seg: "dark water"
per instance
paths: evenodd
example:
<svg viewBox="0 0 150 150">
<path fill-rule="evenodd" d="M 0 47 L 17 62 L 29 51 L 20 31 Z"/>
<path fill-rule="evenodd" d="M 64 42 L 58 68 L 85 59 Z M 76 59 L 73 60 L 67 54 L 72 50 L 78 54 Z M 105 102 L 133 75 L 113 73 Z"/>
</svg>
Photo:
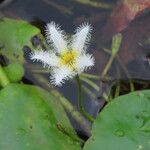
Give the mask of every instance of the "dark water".
<svg viewBox="0 0 150 150">
<path fill-rule="evenodd" d="M 113 8 L 116 4 L 116 0 L 104 0 L 98 2 L 104 2 L 113 7 L 111 8 L 102 8 L 84 4 L 80 3 L 75 0 L 24 0 L 26 1 L 18 0 L 6 0 L 2 0 L 0 7 L 0 16 L 4 16 L 14 18 L 26 20 L 33 24 L 37 26 L 43 31 L 46 23 L 53 21 L 61 25 L 62 29 L 71 34 L 73 34 L 76 27 L 84 22 L 89 22 L 93 27 L 93 31 L 91 41 L 91 46 L 89 47 L 89 51 L 94 54 L 96 60 L 96 64 L 89 73 L 95 74 L 100 76 L 106 65 L 109 59 L 110 55 L 104 51 L 104 47 L 105 48 L 109 49 L 111 44 L 111 34 L 109 37 L 109 31 L 104 33 L 103 29 L 106 25 Z M 150 82 L 150 43 L 147 42 L 148 38 L 150 38 L 150 12 L 146 10 L 143 14 L 132 21 L 122 32 L 123 38 L 123 42 L 118 56 L 120 61 L 116 60 L 115 59 L 108 73 L 112 78 L 114 80 L 107 82 L 103 82 L 103 86 L 97 91 L 90 87 L 91 91 L 95 94 L 95 98 L 91 98 L 88 94 L 84 93 L 84 104 L 85 108 L 88 112 L 94 116 L 96 116 L 100 109 L 104 106 L 105 102 L 102 96 L 104 92 L 109 93 L 111 89 L 111 87 L 116 85 L 118 80 L 121 84 L 121 95 L 130 91 L 129 80 L 130 79 L 134 80 L 135 89 L 140 89 L 149 88 Z M 65 95 L 63 96 L 70 100 L 72 104 L 76 105 L 77 99 L 77 87 L 73 82 L 69 81 L 63 87 L 58 89 Z M 26 81 L 30 81 L 36 84 L 41 84 L 32 78 L 29 69 L 25 77 Z M 99 86 L 102 81 L 98 80 L 93 81 Z M 45 78 L 49 78 L 49 74 L 45 74 Z M 79 128 L 77 124 L 75 128 Z M 85 85 L 87 88 L 88 86 L 86 83 Z M 104 35 L 108 35 L 108 37 Z M 28 62 L 29 64 L 32 62 Z"/>
</svg>

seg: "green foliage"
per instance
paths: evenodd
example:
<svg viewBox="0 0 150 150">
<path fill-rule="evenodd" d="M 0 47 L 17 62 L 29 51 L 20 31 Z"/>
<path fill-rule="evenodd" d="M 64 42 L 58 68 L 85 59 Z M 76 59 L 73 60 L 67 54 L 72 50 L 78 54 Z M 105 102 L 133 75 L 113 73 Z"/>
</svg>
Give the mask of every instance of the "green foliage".
<svg viewBox="0 0 150 150">
<path fill-rule="evenodd" d="M 21 80 L 24 75 L 24 69 L 22 65 L 17 63 L 13 63 L 3 68 L 5 72 L 6 73 L 8 78 L 10 81 L 11 82 L 16 82 L 21 81 Z"/>
<path fill-rule="evenodd" d="M 80 144 L 76 141 L 77 137 L 69 122 L 63 109 L 55 97 L 43 90 L 37 87 L 33 86 L 17 84 L 10 84 L 4 88 L 0 92 L 0 150 L 51 150 L 49 149 L 56 150 L 80 150 Z"/>
<path fill-rule="evenodd" d="M 111 45 L 112 55 L 115 56 L 116 55 L 120 47 L 122 40 L 122 35 L 120 33 L 116 34 L 114 37 L 113 35 L 112 42 L 112 47 Z"/>
<path fill-rule="evenodd" d="M 24 62 L 23 50 L 22 50 L 24 46 L 28 46 L 32 48 L 31 38 L 35 35 L 40 34 L 40 30 L 35 27 L 24 21 L 4 18 L 0 21 L 0 54 L 6 57 L 9 61 L 9 65 L 5 67 L 0 66 L 0 84 L 2 88 L 0 92 L 0 150 L 59 150 L 81 150 L 80 142 L 83 140 L 79 139 L 70 123 L 66 114 L 59 100 L 54 95 L 53 91 L 49 92 L 49 93 L 35 86 L 31 86 L 22 84 L 12 84 L 12 82 L 16 82 L 21 81 L 24 74 L 23 62 Z"/>
<path fill-rule="evenodd" d="M 31 46 L 31 37 L 40 33 L 40 30 L 37 28 L 24 21 L 19 20 L 15 20 L 6 18 L 3 18 L 0 22 L 0 54 L 6 57 L 9 61 L 9 63 L 15 62 L 19 63 L 23 63 L 24 62 L 23 51 L 22 52 L 23 46 L 28 45 L 26 46 Z"/>
<path fill-rule="evenodd" d="M 88 140 L 83 149 L 86 150 L 141 150 L 149 150 L 150 148 L 150 140 L 149 142 L 150 136 L 150 90 L 146 90 L 148 91 L 137 92 L 133 92 L 127 95 L 123 96 L 121 96 L 117 98 L 111 102 L 105 107 L 97 118 L 93 126 L 91 138 Z"/>
</svg>

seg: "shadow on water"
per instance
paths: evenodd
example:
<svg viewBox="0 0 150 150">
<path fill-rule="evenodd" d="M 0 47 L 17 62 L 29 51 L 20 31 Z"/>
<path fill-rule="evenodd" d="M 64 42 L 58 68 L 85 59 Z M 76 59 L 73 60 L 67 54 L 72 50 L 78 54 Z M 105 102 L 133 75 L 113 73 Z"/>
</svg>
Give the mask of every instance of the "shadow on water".
<svg viewBox="0 0 150 150">
<path fill-rule="evenodd" d="M 96 61 L 96 66 L 89 72 L 95 74 L 100 75 L 105 67 L 109 59 L 110 55 L 104 51 L 104 48 L 110 49 L 111 41 L 109 37 L 103 39 L 103 34 L 101 29 L 105 26 L 113 7 L 108 9 L 105 9 L 88 5 L 81 3 L 75 1 L 77 0 L 32 0 L 28 0 L 24 1 L 20 0 L 2 0 L 0 6 L 0 16 L 23 19 L 28 21 L 34 25 L 40 28 L 43 34 L 46 23 L 53 21 L 61 25 L 62 29 L 71 34 L 74 33 L 74 29 L 80 24 L 84 22 L 88 22 L 92 24 L 94 30 L 93 30 L 91 46 L 89 48 L 90 52 L 94 54 Z M 134 20 L 126 29 L 122 31 L 123 41 L 118 56 L 114 61 L 108 73 L 108 75 L 112 77 L 112 80 L 108 82 L 98 81 L 100 80 L 94 82 L 99 86 L 99 82 L 103 82 L 102 88 L 98 91 L 91 89 L 96 96 L 94 98 L 89 96 L 85 92 L 84 97 L 84 105 L 86 110 L 95 117 L 100 110 L 101 110 L 106 103 L 102 95 L 104 91 L 107 93 L 114 93 L 115 90 L 119 82 L 120 86 L 120 94 L 126 93 L 130 91 L 130 86 L 129 79 L 133 79 L 132 80 L 136 89 L 145 89 L 150 87 L 149 81 L 150 81 L 150 27 L 150 13 L 148 12 L 142 16 Z M 67 99 L 69 99 L 73 105 L 77 106 L 77 88 L 75 82 L 68 81 L 63 87 L 59 89 Z M 48 88 L 41 84 L 32 77 L 30 70 L 27 70 L 25 78 L 25 82 L 29 83 L 30 82 L 41 85 L 45 88 Z M 26 66 L 34 64 L 28 60 L 28 56 L 30 50 L 26 46 L 24 50 L 26 53 L 26 58 L 29 62 Z M 34 47 L 41 42 L 38 38 L 34 37 L 32 42 Z M 111 5 L 116 3 L 116 0 L 107 0 L 101 2 L 104 2 Z M 73 123 L 76 129 L 82 132 L 83 131 L 77 123 Z M 49 79 L 49 73 L 44 74 L 45 78 Z M 41 64 L 36 64 L 37 66 L 41 66 Z M 89 86 L 85 84 L 85 88 Z"/>
</svg>

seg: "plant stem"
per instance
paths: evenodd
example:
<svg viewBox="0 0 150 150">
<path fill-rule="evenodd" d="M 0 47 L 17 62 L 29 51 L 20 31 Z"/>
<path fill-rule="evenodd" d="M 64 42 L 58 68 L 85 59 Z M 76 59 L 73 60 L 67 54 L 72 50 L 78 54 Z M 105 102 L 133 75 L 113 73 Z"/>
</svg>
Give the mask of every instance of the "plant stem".
<svg viewBox="0 0 150 150">
<path fill-rule="evenodd" d="M 83 77 L 91 79 L 99 80 L 108 81 L 109 81 L 113 79 L 109 76 L 102 77 L 97 75 L 90 74 L 86 73 L 83 73 L 79 76 L 82 77 Z"/>
<path fill-rule="evenodd" d="M 55 90 L 54 89 L 51 93 L 56 97 L 57 97 L 62 105 L 65 109 L 65 110 L 69 112 L 74 119 L 79 123 L 80 123 L 81 126 L 83 126 L 89 136 L 91 134 L 90 130 L 90 126 L 89 126 L 84 118 L 72 105 L 66 98 L 60 95 L 60 93 Z"/>
<path fill-rule="evenodd" d="M 44 85 L 44 86 L 48 91 L 51 90 L 51 94 L 55 96 L 60 103 L 69 114 L 84 128 L 88 136 L 92 135 L 91 134 L 90 127 L 87 123 L 87 122 L 80 112 L 76 110 L 72 104 L 70 103 L 68 99 L 67 99 L 60 93 L 56 90 L 53 89 L 49 83 L 48 79 L 47 79 L 40 74 L 33 74 L 35 78 L 37 81 L 38 82 L 43 85 Z"/>
<path fill-rule="evenodd" d="M 112 39 L 111 52 L 111 56 L 109 60 L 102 73 L 102 77 L 106 75 L 112 64 L 112 63 L 118 52 L 119 51 L 122 40 L 122 36 L 119 32 L 118 34 L 114 35 Z"/>
<path fill-rule="evenodd" d="M 105 67 L 101 75 L 102 78 L 105 77 L 109 70 L 111 66 L 116 55 L 111 55 L 108 61 L 108 62 Z M 109 97 L 104 91 L 103 95 L 104 99 L 108 102 L 109 101 Z M 100 87 L 99 88 L 101 89 L 103 84 L 104 83 L 100 82 Z"/>
<path fill-rule="evenodd" d="M 133 81 L 132 80 L 128 71 L 126 68 L 122 63 L 119 57 L 117 55 L 117 59 L 120 65 L 127 76 L 129 80 L 130 90 L 132 92 L 135 90 Z"/>
<path fill-rule="evenodd" d="M 31 72 L 36 73 L 42 73 L 40 74 L 44 73 L 42 74 L 50 73 L 50 71 L 46 70 L 41 70 L 43 69 L 39 70 L 41 69 L 37 70 L 39 69 L 32 69 Z"/>
<path fill-rule="evenodd" d="M 111 56 L 103 71 L 101 75 L 103 78 L 105 76 L 110 68 L 113 61 L 115 57 L 116 56 L 112 55 Z"/>
<path fill-rule="evenodd" d="M 115 5 L 104 2 L 101 2 L 89 0 L 74 0 L 83 4 L 90 5 L 90 6 L 104 9 L 112 9 L 114 6 Z"/>
<path fill-rule="evenodd" d="M 91 74 L 86 73 L 82 73 L 80 76 L 81 78 L 81 76 L 93 79 L 95 79 L 99 80 L 100 78 L 100 76 Z"/>
<path fill-rule="evenodd" d="M 82 85 L 83 91 L 87 93 L 85 94 L 88 94 L 92 100 L 96 100 L 97 99 L 96 94 L 95 94 L 86 86 Z"/>
<path fill-rule="evenodd" d="M 3 88 L 4 87 L 10 83 L 8 78 L 1 65 L 0 66 L 0 84 Z"/>
<path fill-rule="evenodd" d="M 120 93 L 120 81 L 117 81 L 117 84 L 115 92 L 114 98 L 118 97 Z"/>
<path fill-rule="evenodd" d="M 76 78 L 78 86 L 78 107 L 81 112 L 89 121 L 93 122 L 94 120 L 94 118 L 85 111 L 83 105 L 83 100 L 82 91 L 82 87 L 79 76 L 77 74 Z"/>
<path fill-rule="evenodd" d="M 97 91 L 99 91 L 99 86 L 92 81 L 87 78 L 83 77 L 80 77 L 80 81 L 81 80 L 85 82 Z"/>
</svg>

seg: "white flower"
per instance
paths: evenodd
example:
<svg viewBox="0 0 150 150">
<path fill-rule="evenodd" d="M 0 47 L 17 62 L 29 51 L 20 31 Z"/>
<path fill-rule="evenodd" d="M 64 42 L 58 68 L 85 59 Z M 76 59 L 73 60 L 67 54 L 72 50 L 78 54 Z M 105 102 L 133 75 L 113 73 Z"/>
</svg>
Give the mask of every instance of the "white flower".
<svg viewBox="0 0 150 150">
<path fill-rule="evenodd" d="M 52 22 L 48 24 L 47 23 L 46 33 L 47 43 L 51 45 L 49 46 L 53 46 L 53 51 L 35 51 L 35 52 L 31 54 L 31 60 L 36 60 L 42 62 L 46 67 L 51 68 L 52 71 L 50 79 L 52 84 L 60 86 L 64 81 L 74 77 L 74 76 L 81 73 L 94 65 L 94 59 L 92 55 L 87 53 L 86 51 L 88 42 L 89 42 L 90 38 L 91 26 L 88 24 L 83 24 L 79 27 L 77 28 L 76 32 L 72 37 L 70 41 L 70 43 L 62 30 L 60 30 L 60 27 L 53 22 Z"/>
</svg>

